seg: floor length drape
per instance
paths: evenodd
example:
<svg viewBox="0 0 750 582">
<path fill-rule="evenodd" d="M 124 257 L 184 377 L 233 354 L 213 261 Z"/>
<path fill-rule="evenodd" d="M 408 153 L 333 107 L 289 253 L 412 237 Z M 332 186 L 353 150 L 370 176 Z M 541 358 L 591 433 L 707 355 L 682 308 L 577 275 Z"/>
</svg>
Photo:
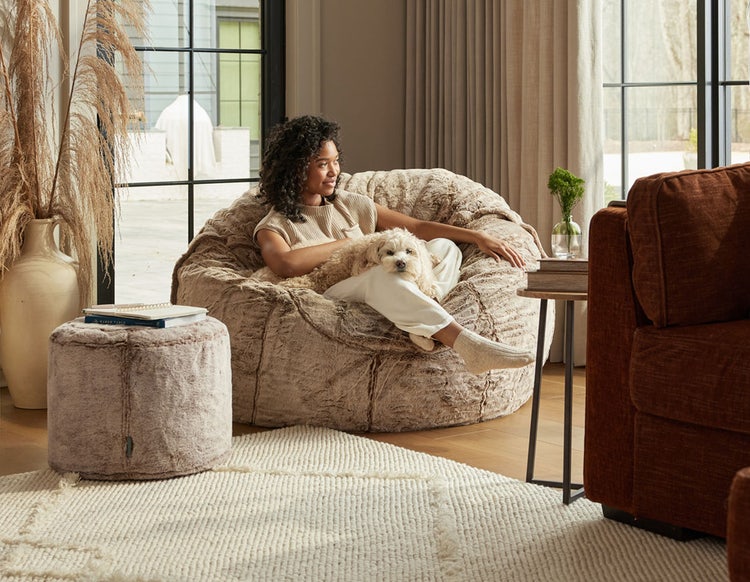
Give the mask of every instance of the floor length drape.
<svg viewBox="0 0 750 582">
<path fill-rule="evenodd" d="M 559 165 L 586 179 L 586 195 L 574 212 L 574 219 L 583 226 L 585 235 L 591 215 L 603 205 L 602 147 L 602 88 L 599 2 L 592 0 L 564 2 L 557 0 L 464 0 L 407 0 L 406 91 L 406 165 L 413 167 L 443 167 L 468 176 L 500 193 L 522 217 L 536 228 L 549 253 L 549 233 L 560 217 L 560 209 L 546 187 L 548 176 Z M 575 364 L 585 364 L 586 303 L 576 303 Z M 554 361 L 562 361 L 563 309 L 559 308 L 555 337 L 550 358 Z"/>
</svg>

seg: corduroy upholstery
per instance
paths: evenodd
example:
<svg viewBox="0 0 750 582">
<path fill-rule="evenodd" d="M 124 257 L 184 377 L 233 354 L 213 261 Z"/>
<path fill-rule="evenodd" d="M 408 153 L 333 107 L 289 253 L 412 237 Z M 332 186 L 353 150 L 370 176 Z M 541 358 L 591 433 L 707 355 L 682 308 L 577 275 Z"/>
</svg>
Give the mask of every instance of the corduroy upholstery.
<svg viewBox="0 0 750 582">
<path fill-rule="evenodd" d="M 660 174 L 637 180 L 628 194 L 627 207 L 609 207 L 596 213 L 590 224 L 586 421 L 584 479 L 588 498 L 635 517 L 720 536 L 726 536 L 728 494 L 734 473 L 750 464 L 750 254 L 747 250 L 750 227 L 750 163 L 716 169 Z"/>
<path fill-rule="evenodd" d="M 734 582 L 750 582 L 750 467 L 741 470 L 735 475 L 730 492 L 727 531 L 727 550 L 730 580 Z"/>
</svg>

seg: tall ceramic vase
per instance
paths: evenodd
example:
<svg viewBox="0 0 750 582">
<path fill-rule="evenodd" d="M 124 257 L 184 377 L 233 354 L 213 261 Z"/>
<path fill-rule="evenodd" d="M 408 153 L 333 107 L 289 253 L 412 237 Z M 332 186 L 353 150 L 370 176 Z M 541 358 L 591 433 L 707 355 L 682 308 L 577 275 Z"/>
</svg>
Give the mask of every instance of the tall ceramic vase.
<svg viewBox="0 0 750 582">
<path fill-rule="evenodd" d="M 19 408 L 42 409 L 47 407 L 47 376 L 48 342 L 51 332 L 59 325 L 74 318 L 80 313 L 79 290 L 74 260 L 60 251 L 54 236 L 58 221 L 54 219 L 35 219 L 28 224 L 24 232 L 24 241 L 20 257 L 5 274 L 0 282 L 0 355 L 3 365 L 3 370 L 13 404 Z"/>
</svg>

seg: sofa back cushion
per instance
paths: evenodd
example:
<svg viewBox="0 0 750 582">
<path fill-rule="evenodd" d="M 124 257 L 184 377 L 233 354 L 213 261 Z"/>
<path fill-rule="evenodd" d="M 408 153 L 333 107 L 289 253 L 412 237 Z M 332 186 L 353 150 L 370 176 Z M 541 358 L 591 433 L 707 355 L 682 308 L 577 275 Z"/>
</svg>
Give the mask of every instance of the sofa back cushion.
<svg viewBox="0 0 750 582">
<path fill-rule="evenodd" d="M 716 169 L 657 174 L 636 180 L 629 193 L 627 203 L 629 230 L 633 254 L 633 281 L 636 294 L 647 316 L 657 326 L 696 324 L 747 318 L 750 313 L 750 164 L 740 164 Z"/>
</svg>

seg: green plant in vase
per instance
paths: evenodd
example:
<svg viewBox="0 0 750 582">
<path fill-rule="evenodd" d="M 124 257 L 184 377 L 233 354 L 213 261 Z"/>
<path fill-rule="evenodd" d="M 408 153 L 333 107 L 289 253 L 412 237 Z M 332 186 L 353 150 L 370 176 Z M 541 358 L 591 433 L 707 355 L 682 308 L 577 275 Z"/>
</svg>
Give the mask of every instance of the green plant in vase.
<svg viewBox="0 0 750 582">
<path fill-rule="evenodd" d="M 548 188 L 550 192 L 557 200 L 561 207 L 562 220 L 553 227 L 551 238 L 552 253 L 556 258 L 573 259 L 581 254 L 583 238 L 581 228 L 572 218 L 572 212 L 575 206 L 583 198 L 585 181 L 563 168 L 557 167 L 551 174 L 548 181 Z"/>
</svg>

